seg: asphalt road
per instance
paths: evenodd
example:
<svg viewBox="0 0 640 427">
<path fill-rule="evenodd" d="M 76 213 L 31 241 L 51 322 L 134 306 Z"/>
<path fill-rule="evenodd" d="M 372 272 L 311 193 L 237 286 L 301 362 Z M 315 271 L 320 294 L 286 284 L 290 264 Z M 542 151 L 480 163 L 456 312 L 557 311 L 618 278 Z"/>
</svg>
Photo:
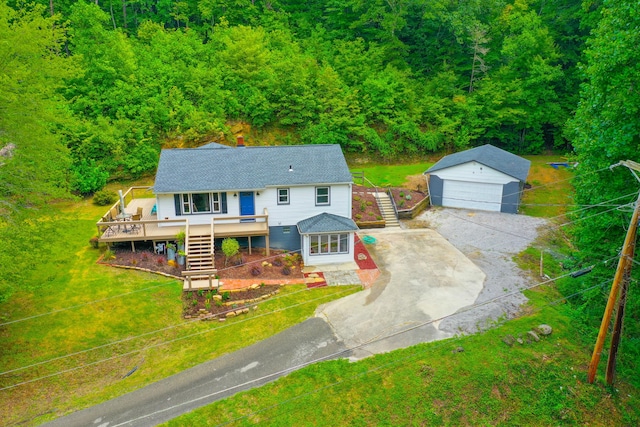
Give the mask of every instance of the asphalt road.
<svg viewBox="0 0 640 427">
<path fill-rule="evenodd" d="M 46 426 L 79 427 L 154 426 L 205 405 L 232 395 L 238 392 L 265 384 L 315 361 L 326 360 L 332 358 L 349 357 L 349 353 L 343 343 L 338 342 L 329 326 L 322 319 L 312 318 L 264 341 L 238 351 L 204 363 L 141 389 L 103 403 L 69 415 L 50 422 Z"/>
</svg>

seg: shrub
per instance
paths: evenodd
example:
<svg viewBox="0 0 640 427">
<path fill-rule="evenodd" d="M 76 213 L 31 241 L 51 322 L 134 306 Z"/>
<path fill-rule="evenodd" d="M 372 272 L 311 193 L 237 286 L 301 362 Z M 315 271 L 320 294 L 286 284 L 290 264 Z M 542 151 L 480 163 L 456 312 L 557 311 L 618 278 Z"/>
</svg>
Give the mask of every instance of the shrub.
<svg viewBox="0 0 640 427">
<path fill-rule="evenodd" d="M 253 277 L 254 276 L 260 276 L 258 275 L 262 274 L 262 267 L 257 265 L 252 267 L 251 267 L 250 271 Z"/>
<path fill-rule="evenodd" d="M 376 218 L 376 220 L 380 221 L 381 220 L 384 218 L 380 215 L 377 215 Z"/>
<path fill-rule="evenodd" d="M 104 190 L 100 190 L 95 193 L 93 199 L 93 204 L 100 206 L 106 206 L 115 203 L 119 196 L 113 191 Z"/>
<path fill-rule="evenodd" d="M 163 265 L 165 261 L 164 257 L 159 257 L 156 259 L 156 263 L 159 265 Z"/>
<path fill-rule="evenodd" d="M 364 212 L 366 210 L 366 206 L 367 206 L 366 202 L 362 201 L 360 204 L 360 210 Z"/>
<path fill-rule="evenodd" d="M 371 201 L 367 201 L 366 204 L 366 206 L 372 206 L 373 204 L 373 202 Z"/>
<path fill-rule="evenodd" d="M 166 263 L 171 267 L 176 268 L 178 268 L 178 265 L 176 261 L 174 260 L 170 260 Z"/>
<path fill-rule="evenodd" d="M 277 267 L 281 267 L 283 265 L 283 261 L 281 257 L 277 257 L 273 260 L 272 265 L 273 265 Z"/>
<path fill-rule="evenodd" d="M 222 300 L 225 301 L 229 300 L 230 298 L 230 292 L 228 291 L 226 291 L 222 293 Z"/>
<path fill-rule="evenodd" d="M 356 214 L 355 216 L 356 220 L 360 220 L 362 219 L 362 215 L 360 214 Z"/>
<path fill-rule="evenodd" d="M 412 198 L 413 197 L 409 194 L 408 193 L 405 197 L 406 200 L 411 200 Z"/>
<path fill-rule="evenodd" d="M 361 197 L 356 195 L 356 196 L 353 197 L 353 200 L 356 201 L 360 201 L 361 199 Z"/>
<path fill-rule="evenodd" d="M 115 253 L 109 249 L 107 249 L 104 254 L 103 259 L 106 260 L 112 260 L 116 258 Z"/>
<path fill-rule="evenodd" d="M 143 261 L 148 261 L 149 257 L 149 253 L 145 252 L 144 252 L 141 257 Z"/>
<path fill-rule="evenodd" d="M 70 182 L 72 190 L 80 194 L 89 194 L 101 189 L 106 184 L 109 174 L 100 167 L 96 165 L 94 161 L 83 159 L 71 166 L 71 177 Z"/>
<path fill-rule="evenodd" d="M 225 238 L 222 243 L 221 248 L 225 256 L 225 267 L 228 260 L 239 252 L 239 244 L 237 240 L 233 238 Z"/>
<path fill-rule="evenodd" d="M 399 197 L 404 197 L 404 192 L 401 191 L 399 194 Z"/>
<path fill-rule="evenodd" d="M 282 269 L 282 274 L 285 275 L 290 275 L 291 273 L 291 268 L 288 266 L 284 266 Z"/>
<path fill-rule="evenodd" d="M 136 259 L 132 259 L 131 262 L 132 265 L 135 266 L 136 266 L 138 262 L 137 261 Z"/>
<path fill-rule="evenodd" d="M 89 241 L 90 245 L 95 249 L 97 249 L 99 246 L 99 242 L 98 237 L 94 236 Z"/>
</svg>

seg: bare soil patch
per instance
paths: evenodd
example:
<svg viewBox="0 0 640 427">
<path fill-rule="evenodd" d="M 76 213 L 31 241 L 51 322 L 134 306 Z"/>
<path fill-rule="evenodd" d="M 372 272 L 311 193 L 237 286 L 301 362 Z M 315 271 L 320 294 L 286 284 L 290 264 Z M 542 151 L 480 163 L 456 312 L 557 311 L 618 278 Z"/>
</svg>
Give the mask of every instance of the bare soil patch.
<svg viewBox="0 0 640 427">
<path fill-rule="evenodd" d="M 391 192 L 393 196 L 396 206 L 398 210 L 407 210 L 411 209 L 421 202 L 426 198 L 426 194 L 422 192 L 408 189 L 406 188 L 391 188 Z"/>
</svg>

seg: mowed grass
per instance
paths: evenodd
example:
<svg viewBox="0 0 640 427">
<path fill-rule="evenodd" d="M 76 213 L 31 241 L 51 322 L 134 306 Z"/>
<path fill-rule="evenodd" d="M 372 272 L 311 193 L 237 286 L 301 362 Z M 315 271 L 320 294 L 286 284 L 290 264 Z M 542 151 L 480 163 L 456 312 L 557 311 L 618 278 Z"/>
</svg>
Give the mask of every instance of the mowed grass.
<svg viewBox="0 0 640 427">
<path fill-rule="evenodd" d="M 532 162 L 527 181 L 533 188 L 525 190 L 522 198 L 520 210 L 522 214 L 537 217 L 555 218 L 565 215 L 573 203 L 573 188 L 572 179 L 575 173 L 570 169 L 563 167 L 554 168 L 547 163 L 564 161 L 561 155 L 537 155 L 535 156 L 523 156 Z"/>
<path fill-rule="evenodd" d="M 168 422 L 166 426 L 215 426 L 219 425 L 306 426 L 490 425 L 519 426 L 564 425 L 580 425 L 603 426 L 640 424 L 640 401 L 637 390 L 619 379 L 614 389 L 603 386 L 601 377 L 594 386 L 585 382 L 590 349 L 579 345 L 581 332 L 569 318 L 559 296 L 553 289 L 546 287 L 526 294 L 532 300 L 522 316 L 484 333 L 420 345 L 376 356 L 354 363 L 343 360 L 331 361 L 309 366 L 263 387 L 241 393 Z M 538 341 L 527 342 L 526 332 L 542 323 L 553 326 L 553 334 Z M 506 345 L 502 340 L 507 335 L 524 338 L 524 344 Z"/>
<path fill-rule="evenodd" d="M 351 172 L 364 172 L 365 178 L 375 185 L 381 187 L 391 186 L 392 187 L 400 187 L 404 185 L 411 176 L 420 175 L 435 163 L 421 162 L 419 163 L 390 165 L 384 164 L 379 164 L 360 166 L 350 166 Z M 371 185 L 367 182 L 363 183 L 359 180 L 355 180 L 355 184 L 369 186 Z"/>
<path fill-rule="evenodd" d="M 310 317 L 318 305 L 356 291 L 358 287 L 328 287 L 309 290 L 303 285 L 286 286 L 278 296 L 264 302 L 248 315 L 221 322 L 186 321 L 182 317 L 181 282 L 148 273 L 117 269 L 95 263 L 101 252 L 90 247 L 88 241 L 96 232 L 95 223 L 106 209 L 84 201 L 63 204 L 28 220 L 33 226 L 32 238 L 46 248 L 28 262 L 12 296 L 1 306 L 0 333 L 0 408 L 0 425 L 34 425 L 121 395 L 208 360 L 260 341 Z M 11 245 L 29 244 L 16 241 Z"/>
</svg>

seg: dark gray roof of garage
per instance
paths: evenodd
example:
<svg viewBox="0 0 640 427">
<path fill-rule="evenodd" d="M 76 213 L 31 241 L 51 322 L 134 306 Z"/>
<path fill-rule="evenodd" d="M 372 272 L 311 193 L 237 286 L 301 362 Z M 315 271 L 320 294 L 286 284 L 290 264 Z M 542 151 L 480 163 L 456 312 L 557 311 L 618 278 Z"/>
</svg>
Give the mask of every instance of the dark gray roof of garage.
<svg viewBox="0 0 640 427">
<path fill-rule="evenodd" d="M 358 227 L 352 219 L 328 213 L 322 213 L 320 214 L 300 221 L 297 225 L 298 229 L 301 234 L 319 233 L 346 232 L 357 231 Z"/>
<path fill-rule="evenodd" d="M 489 144 L 471 149 L 446 156 L 431 167 L 425 173 L 432 173 L 447 168 L 474 161 L 518 179 L 524 182 L 528 175 L 531 162 L 528 160 L 513 154 Z"/>
<path fill-rule="evenodd" d="M 341 149 L 339 145 L 310 145 L 213 148 L 179 149 L 166 149 L 161 152 L 154 188 L 155 193 L 172 193 L 206 191 L 231 191 L 261 189 L 270 186 L 286 186 L 343 183 L 352 183 L 352 178 Z"/>
</svg>

